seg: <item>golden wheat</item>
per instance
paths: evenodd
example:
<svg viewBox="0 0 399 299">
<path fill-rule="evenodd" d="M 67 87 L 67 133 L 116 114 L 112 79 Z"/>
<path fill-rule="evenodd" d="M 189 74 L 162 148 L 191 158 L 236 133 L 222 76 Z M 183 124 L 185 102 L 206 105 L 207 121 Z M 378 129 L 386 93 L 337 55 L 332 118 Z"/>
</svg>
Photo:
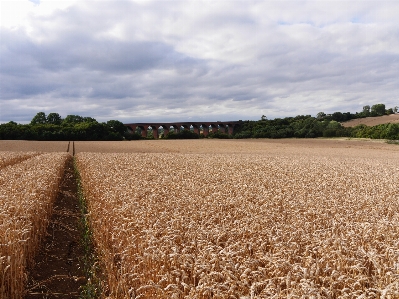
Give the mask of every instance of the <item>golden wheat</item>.
<svg viewBox="0 0 399 299">
<path fill-rule="evenodd" d="M 329 155 L 341 155 L 357 157 L 364 155 L 369 158 L 374 155 L 381 155 L 380 150 L 398 152 L 399 148 L 385 143 L 381 140 L 358 140 L 336 139 L 262 139 L 240 140 L 201 139 L 197 140 L 145 140 L 120 142 L 76 141 L 75 146 L 76 152 L 126 153 L 199 153 L 203 154 L 210 153 L 228 154 L 235 153 L 251 154 L 258 153 L 273 153 L 278 155 L 283 154 L 292 155 L 293 146 L 302 154 L 308 154 L 319 155 L 321 150 L 325 150 L 330 151 Z M 27 143 L 26 148 L 32 148 Z M 335 151 L 331 152 L 332 147 Z M 43 148 L 42 151 L 47 151 Z"/>
<path fill-rule="evenodd" d="M 106 272 L 110 298 L 399 298 L 399 213 L 398 190 L 399 168 L 398 155 L 383 158 L 371 153 L 372 159 L 362 152 L 361 158 L 338 156 L 335 150 L 314 155 L 310 153 L 299 153 L 291 149 L 292 154 L 218 154 L 109 154 L 81 153 L 76 156 L 90 213 L 89 217 L 99 255 Z"/>
<path fill-rule="evenodd" d="M 27 160 L 0 169 L 0 202 L 1 206 L 0 215 L 0 298 L 19 299 L 23 297 L 26 275 L 25 271 L 26 265 L 31 263 L 40 241 L 44 235 L 58 189 L 59 184 L 68 154 L 64 153 L 53 153 L 34 156 Z"/>
<path fill-rule="evenodd" d="M 68 145 L 69 141 L 44 141 L 22 140 L 0 140 L 0 151 L 11 151 L 18 152 L 23 151 L 46 152 L 66 152 Z"/>
<path fill-rule="evenodd" d="M 1 152 L 0 150 L 0 169 L 9 165 L 15 164 L 34 156 L 38 155 L 41 153 L 35 152 L 15 152 L 5 151 Z"/>
</svg>

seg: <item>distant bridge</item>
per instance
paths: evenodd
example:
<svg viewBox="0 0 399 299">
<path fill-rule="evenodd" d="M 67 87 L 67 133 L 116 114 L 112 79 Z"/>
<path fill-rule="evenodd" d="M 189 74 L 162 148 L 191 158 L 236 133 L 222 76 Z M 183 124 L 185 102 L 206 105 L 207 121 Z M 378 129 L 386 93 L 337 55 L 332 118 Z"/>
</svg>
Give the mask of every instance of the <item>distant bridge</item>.
<svg viewBox="0 0 399 299">
<path fill-rule="evenodd" d="M 209 130 L 214 133 L 218 132 L 226 133 L 232 135 L 236 127 L 242 124 L 242 121 L 218 121 L 214 122 L 193 122 L 155 123 L 134 123 L 124 124 L 128 127 L 134 132 L 136 132 L 136 129 L 139 128 L 143 137 L 147 137 L 147 133 L 150 128 L 153 134 L 154 139 L 159 139 L 159 129 L 162 128 L 165 136 L 173 129 L 176 134 L 182 130 L 193 130 L 193 132 L 199 135 L 201 131 L 205 137 L 209 134 Z"/>
</svg>

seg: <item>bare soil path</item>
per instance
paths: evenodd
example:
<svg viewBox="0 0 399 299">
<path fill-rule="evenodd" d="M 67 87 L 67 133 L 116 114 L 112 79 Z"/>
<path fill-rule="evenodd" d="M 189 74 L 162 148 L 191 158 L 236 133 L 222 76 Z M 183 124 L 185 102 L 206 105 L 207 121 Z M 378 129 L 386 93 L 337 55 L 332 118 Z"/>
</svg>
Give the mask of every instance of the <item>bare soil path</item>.
<svg viewBox="0 0 399 299">
<path fill-rule="evenodd" d="M 67 164 L 60 188 L 54 207 L 53 214 L 49 223 L 46 236 L 42 243 L 33 266 L 28 272 L 28 277 L 27 294 L 25 299 L 52 298 L 78 298 L 80 293 L 80 287 L 86 284 L 86 279 L 84 274 L 83 265 L 84 251 L 82 247 L 81 236 L 79 228 L 79 223 L 81 215 L 77 195 L 77 185 L 73 165 L 72 155 Z"/>
</svg>

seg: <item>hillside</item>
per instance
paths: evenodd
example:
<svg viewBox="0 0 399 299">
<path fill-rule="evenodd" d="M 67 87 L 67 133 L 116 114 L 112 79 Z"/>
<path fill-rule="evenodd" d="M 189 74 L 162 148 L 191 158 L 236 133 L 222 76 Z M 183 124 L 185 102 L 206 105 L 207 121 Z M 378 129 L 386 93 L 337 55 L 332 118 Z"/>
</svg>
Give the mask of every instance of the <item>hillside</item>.
<svg viewBox="0 0 399 299">
<path fill-rule="evenodd" d="M 355 119 L 350 120 L 346 122 L 341 123 L 345 127 L 354 127 L 358 125 L 363 124 L 369 126 L 373 126 L 381 124 L 390 123 L 395 123 L 399 124 L 399 114 L 390 114 L 392 115 L 387 115 L 374 117 L 370 117 Z"/>
</svg>

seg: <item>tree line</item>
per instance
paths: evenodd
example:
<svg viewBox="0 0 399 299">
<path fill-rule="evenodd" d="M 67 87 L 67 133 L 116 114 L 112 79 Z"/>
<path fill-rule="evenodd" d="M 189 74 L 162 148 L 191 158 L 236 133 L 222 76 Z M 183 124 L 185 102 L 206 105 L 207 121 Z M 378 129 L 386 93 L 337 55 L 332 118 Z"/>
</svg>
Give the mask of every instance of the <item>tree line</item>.
<svg viewBox="0 0 399 299">
<path fill-rule="evenodd" d="M 0 125 L 0 139 L 7 140 L 48 140 L 52 141 L 85 140 L 122 140 L 131 135 L 127 133 L 126 127 L 122 122 L 115 120 L 111 120 L 101 123 L 91 117 L 84 117 L 77 115 L 69 115 L 63 119 L 58 113 L 50 113 L 47 115 L 43 112 L 38 112 L 33 118 L 29 124 L 18 124 L 13 121 Z"/>
<path fill-rule="evenodd" d="M 233 138 L 305 138 L 328 137 L 345 137 L 364 138 L 399 140 L 399 124 L 384 124 L 373 126 L 359 125 L 355 127 L 345 127 L 340 123 L 353 119 L 393 114 L 398 112 L 398 107 L 386 109 L 384 104 L 378 104 L 371 106 L 364 106 L 362 111 L 353 114 L 349 112 L 344 113 L 340 112 L 335 112 L 331 114 L 326 114 L 320 111 L 314 118 L 310 115 L 299 115 L 295 117 L 277 118 L 269 121 L 264 114 L 259 121 L 246 121 L 235 133 Z"/>
<path fill-rule="evenodd" d="M 345 127 L 340 123 L 353 119 L 366 117 L 387 115 L 398 112 L 398 107 L 386 109 L 384 104 L 376 104 L 372 106 L 364 106 L 362 112 L 350 113 L 335 112 L 330 115 L 320 111 L 314 118 L 310 115 L 300 115 L 293 117 L 269 119 L 263 115 L 259 121 L 243 121 L 241 126 L 235 128 L 234 134 L 230 136 L 222 131 L 210 132 L 208 136 L 199 135 L 189 130 L 184 130 L 178 133 L 172 131 L 165 135 L 161 134 L 162 138 L 167 139 L 219 138 L 305 138 L 328 137 L 345 137 L 366 138 L 399 140 L 399 124 L 384 124 L 373 126 L 360 125 L 355 127 Z M 43 112 L 39 112 L 33 118 L 29 124 L 18 124 L 12 121 L 0 125 L 0 139 L 7 140 L 58 140 L 62 141 L 69 140 L 135 140 L 142 139 L 140 132 L 130 132 L 122 122 L 116 120 L 111 120 L 101 123 L 91 117 L 84 117 L 77 115 L 69 115 L 63 118 L 57 113 L 51 113 L 47 115 Z M 147 139 L 153 138 L 150 130 Z"/>
</svg>

